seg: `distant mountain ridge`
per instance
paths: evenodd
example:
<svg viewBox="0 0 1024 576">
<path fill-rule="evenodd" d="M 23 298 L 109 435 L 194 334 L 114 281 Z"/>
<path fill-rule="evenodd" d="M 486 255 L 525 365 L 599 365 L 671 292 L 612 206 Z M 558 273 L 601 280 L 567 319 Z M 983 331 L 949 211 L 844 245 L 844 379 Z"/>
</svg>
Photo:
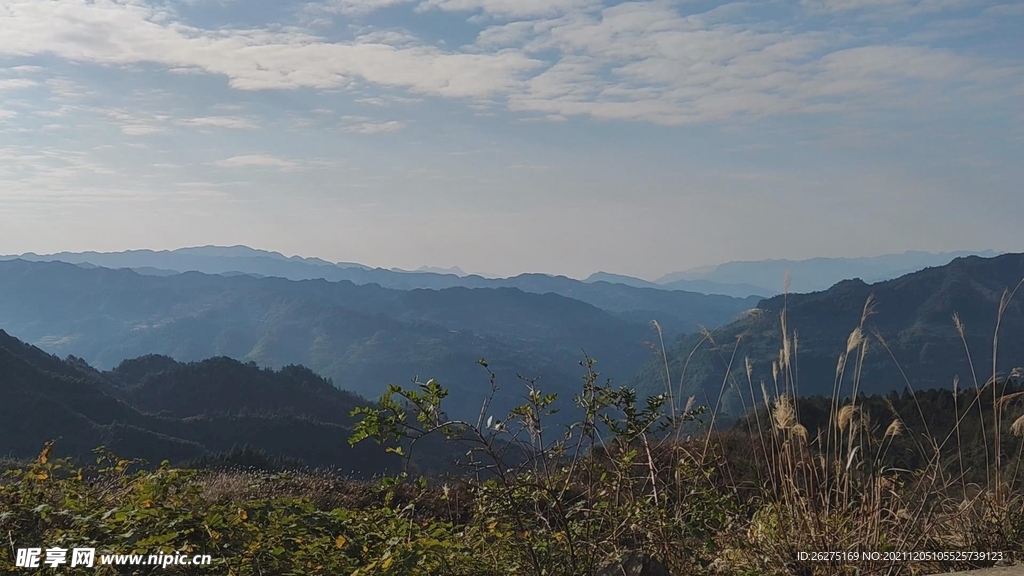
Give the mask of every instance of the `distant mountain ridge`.
<svg viewBox="0 0 1024 576">
<path fill-rule="evenodd" d="M 216 258 L 249 258 L 256 257 L 295 262 L 301 262 L 323 266 L 336 266 L 342 268 L 353 268 L 370 269 L 370 267 L 358 263 L 342 262 L 331 262 L 316 257 L 286 256 L 278 252 L 252 248 L 244 245 L 222 246 L 206 245 L 195 247 L 187 247 L 174 250 L 152 251 L 147 250 L 127 251 L 128 252 L 162 254 L 177 254 Z M 80 254 L 98 255 L 103 253 L 91 252 L 85 252 Z M 65 252 L 56 256 L 66 256 L 72 253 Z"/>
<path fill-rule="evenodd" d="M 204 246 L 158 251 L 144 249 L 119 252 L 63 252 L 43 255 L 32 253 L 17 255 L 0 256 L 4 260 L 19 259 L 31 261 L 56 261 L 112 268 L 150 268 L 180 272 L 193 271 L 216 274 L 227 272 L 238 272 L 280 276 L 301 275 L 301 279 L 322 277 L 315 274 L 328 274 L 335 270 L 352 270 L 370 271 L 369 267 L 355 263 L 331 263 L 318 258 L 287 257 L 279 253 L 239 246 L 224 247 L 216 246 Z"/>
<path fill-rule="evenodd" d="M 788 271 L 791 278 L 790 291 L 798 293 L 825 290 L 844 279 L 859 278 L 867 282 L 877 282 L 891 279 L 929 267 L 946 265 L 956 258 L 969 256 L 992 257 L 999 253 L 991 250 L 936 253 L 915 251 L 871 257 L 849 258 L 815 258 L 804 260 L 788 260 L 738 261 L 667 274 L 656 280 L 658 285 L 696 288 L 695 284 L 687 284 L 683 282 L 708 281 L 718 284 L 745 284 L 761 287 L 759 294 L 774 295 L 782 293 L 784 278 Z"/>
<path fill-rule="evenodd" d="M 477 275 L 459 276 L 454 273 L 441 274 L 429 271 L 397 271 L 346 263 L 334 264 L 317 259 L 284 256 L 278 253 L 251 249 L 243 246 L 225 247 L 206 246 L 168 251 L 138 250 L 114 253 L 62 253 L 44 256 L 29 254 L 20 260 L 49 262 L 55 261 L 114 269 L 129 268 L 143 274 L 166 276 L 172 272 L 196 271 L 207 274 L 286 278 L 290 280 L 310 280 L 323 279 L 333 282 L 347 281 L 359 285 L 376 285 L 397 290 L 467 288 L 513 288 L 536 294 L 553 293 L 585 302 L 629 320 L 646 323 L 656 318 L 671 336 L 695 330 L 701 325 L 716 326 L 742 311 L 755 306 L 758 298 L 747 294 L 741 298 L 651 287 L 637 288 L 619 283 L 599 282 L 582 282 L 567 277 L 542 274 L 522 274 L 511 278 L 491 279 Z M 5 255 L 0 261 L 17 259 Z"/>
<path fill-rule="evenodd" d="M 449 268 L 442 268 L 426 266 L 422 266 L 414 272 L 421 272 L 443 274 L 452 274 L 461 277 L 469 276 L 460 267 L 456 266 Z"/>
<path fill-rule="evenodd" d="M 730 284 L 703 280 L 682 280 L 661 284 L 629 276 L 604 272 L 597 272 L 582 281 L 588 283 L 604 282 L 642 288 L 685 291 L 711 295 L 721 295 L 739 298 L 762 297 L 772 294 L 771 290 L 749 284 L 741 283 Z"/>
<path fill-rule="evenodd" d="M 851 332 L 857 327 L 867 299 L 873 298 L 872 311 L 862 332 L 869 340 L 860 389 L 866 394 L 900 391 L 908 384 L 915 390 L 950 386 L 956 376 L 962 386 L 972 386 L 976 376 L 981 386 L 990 378 L 993 334 L 1001 295 L 1024 279 L 1024 254 L 1008 254 L 989 258 L 961 257 L 944 266 L 933 267 L 871 285 L 860 279 L 844 280 L 825 291 L 768 298 L 760 302 L 754 312 L 711 333 L 717 348 L 697 336 L 681 337 L 669 347 L 668 362 L 676 395 L 682 377 L 682 397 L 696 396 L 698 402 L 714 406 L 726 378 L 729 359 L 734 361 L 724 390 L 722 410 L 735 416 L 751 405 L 745 362 L 750 359 L 752 386 L 760 401 L 760 383 L 765 381 L 768 391 L 774 391 L 773 362 L 779 359 L 782 329 L 780 315 L 785 307 L 788 330 L 798 335 L 794 361 L 800 395 L 830 395 L 840 355 L 845 352 Z M 1024 363 L 1024 290 L 1011 301 L 1000 324 L 999 370 L 1004 374 Z M 659 360 L 646 363 L 631 384 L 647 395 L 661 393 L 665 388 L 665 363 Z M 964 325 L 967 344 L 974 358 L 974 372 L 952 318 L 956 312 Z M 853 369 L 849 369 L 842 390 L 848 394 Z"/>
<path fill-rule="evenodd" d="M 956 258 L 970 256 L 993 257 L 999 253 L 991 250 L 936 253 L 914 251 L 870 257 L 848 258 L 815 258 L 802 260 L 773 259 L 757 261 L 735 261 L 717 265 L 704 266 L 663 275 L 653 282 L 629 276 L 604 272 L 596 272 L 583 281 L 589 283 L 601 281 L 639 287 L 689 291 L 706 294 L 718 294 L 736 297 L 760 296 L 765 297 L 782 294 L 786 275 L 790 275 L 790 292 L 800 293 L 824 290 L 845 279 L 859 278 L 867 282 L 878 282 L 894 278 L 929 267 L 945 265 Z"/>
<path fill-rule="evenodd" d="M 460 286 L 473 288 L 512 287 L 534 292 L 551 289 L 535 286 L 537 278 L 558 278 L 563 284 L 553 291 L 564 295 L 575 284 L 593 284 L 601 282 L 633 287 L 727 296 L 736 298 L 763 297 L 779 294 L 787 271 L 791 273 L 790 292 L 808 292 L 826 289 L 840 280 L 857 277 L 869 282 L 886 280 L 927 267 L 948 264 L 953 258 L 971 255 L 990 257 L 998 254 L 992 250 L 933 253 L 915 251 L 871 257 L 849 258 L 815 258 L 804 260 L 735 261 L 666 274 L 653 282 L 621 274 L 598 272 L 581 281 L 556 275 L 526 273 L 506 278 L 487 277 L 477 274 L 468 274 L 457 266 L 446 268 L 423 266 L 415 270 L 374 268 L 353 262 L 330 262 L 322 259 L 296 256 L 286 257 L 282 253 L 243 246 L 215 246 L 210 245 L 170 250 L 131 250 L 120 252 L 65 252 L 43 255 L 33 253 L 0 256 L 0 260 L 19 258 L 32 261 L 59 261 L 113 268 L 131 268 L 141 273 L 165 275 L 171 271 L 196 271 L 211 274 L 232 274 L 239 273 L 299 280 L 323 278 L 332 281 L 348 280 L 357 284 L 375 283 L 384 287 L 407 290 L 419 288 L 438 289 Z"/>
</svg>

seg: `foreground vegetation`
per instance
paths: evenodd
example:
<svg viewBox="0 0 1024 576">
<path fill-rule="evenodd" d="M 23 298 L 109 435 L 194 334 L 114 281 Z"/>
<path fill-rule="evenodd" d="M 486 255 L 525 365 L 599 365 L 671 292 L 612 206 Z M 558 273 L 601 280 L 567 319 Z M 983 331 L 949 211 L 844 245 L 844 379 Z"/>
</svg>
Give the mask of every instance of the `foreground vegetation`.
<svg viewBox="0 0 1024 576">
<path fill-rule="evenodd" d="M 496 574 L 573 575 L 623 573 L 623 568 L 644 566 L 648 574 L 923 574 L 991 565 L 991 559 L 962 560 L 939 557 L 911 560 L 800 560 L 799 552 L 1004 552 L 1006 559 L 1024 552 L 1024 480 L 1019 473 L 1024 427 L 1018 373 L 1000 374 L 993 369 L 990 377 L 939 391 L 866 398 L 861 393 L 863 359 L 868 346 L 886 346 L 884 338 L 865 329 L 873 307 L 869 299 L 837 365 L 832 396 L 809 399 L 795 396 L 798 346 L 782 315 L 782 344 L 769 381 L 755 382 L 748 363 L 746 383 L 726 381 L 722 387 L 745 387 L 752 412 L 731 430 L 718 426 L 715 409 L 705 410 L 673 393 L 674 374 L 666 373 L 666 393 L 648 398 L 602 383 L 591 360 L 583 361 L 584 381 L 571 403 L 577 423 L 549 426 L 561 400 L 525 379 L 525 403 L 503 416 L 493 416 L 486 401 L 475 421 L 448 419 L 444 407 L 448 391 L 435 380 L 390 388 L 376 405 L 356 409 L 352 443 L 380 441 L 407 463 L 406 472 L 367 484 L 324 473 L 224 470 L 142 469 L 101 449 L 90 467 L 52 457 L 49 444 L 34 462 L 11 467 L 0 484 L 0 531 L 9 541 L 0 551 L 0 565 L 12 564 L 16 547 L 96 547 L 118 553 L 176 551 L 213 555 L 212 574 Z M 441 437 L 462 447 L 464 473 L 456 478 L 417 478 L 410 463 L 422 439 Z M 998 314 L 1003 315 L 1011 294 L 1004 294 Z M 87 573 L 116 574 L 108 566 Z M 187 567 L 160 572 L 189 574 Z"/>
</svg>

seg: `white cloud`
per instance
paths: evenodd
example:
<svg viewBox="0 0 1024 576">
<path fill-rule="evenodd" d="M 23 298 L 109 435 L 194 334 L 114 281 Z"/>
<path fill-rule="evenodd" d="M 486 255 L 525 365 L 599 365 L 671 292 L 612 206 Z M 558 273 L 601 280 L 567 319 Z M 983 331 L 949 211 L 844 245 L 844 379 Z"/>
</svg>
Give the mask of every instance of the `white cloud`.
<svg viewBox="0 0 1024 576">
<path fill-rule="evenodd" d="M 479 33 L 475 44 L 476 48 L 486 50 L 504 48 L 526 44 L 537 31 L 537 23 L 533 21 L 519 21 L 497 26 L 488 27 Z"/>
<path fill-rule="evenodd" d="M 943 92 L 945 98 L 971 98 L 1011 93 L 1024 84 L 1021 63 L 998 64 L 946 50 L 901 44 L 861 45 L 852 36 L 761 25 L 717 24 L 705 14 L 683 17 L 672 2 L 626 2 L 591 15 L 579 14 L 544 21 L 518 22 L 486 29 L 479 38 L 481 48 L 522 45 L 528 54 L 559 53 L 552 66 L 527 80 L 526 89 L 508 96 L 511 110 L 561 116 L 588 115 L 596 118 L 647 121 L 670 125 L 776 115 L 867 110 L 875 107 L 918 106 L 938 101 L 932 95 Z"/>
<path fill-rule="evenodd" d="M 178 120 L 177 123 L 185 126 L 198 127 L 210 127 L 236 129 L 255 129 L 259 127 L 257 123 L 247 118 L 235 116 L 210 116 L 208 117 L 201 117 Z"/>
<path fill-rule="evenodd" d="M 548 122 L 565 122 L 569 120 L 566 116 L 559 114 L 551 114 L 541 117 L 524 117 L 519 119 L 519 122 L 525 123 Z"/>
<path fill-rule="evenodd" d="M 265 168 L 296 169 L 301 165 L 297 161 L 281 158 L 267 154 L 255 154 L 251 155 L 244 155 L 231 157 L 213 162 L 213 165 L 223 168 Z"/>
<path fill-rule="evenodd" d="M 1024 4 L 1001 4 L 984 9 L 983 13 L 985 16 L 996 17 L 1017 17 L 1024 16 Z"/>
<path fill-rule="evenodd" d="M 87 89 L 79 83 L 64 77 L 54 77 L 46 80 L 45 83 L 53 98 L 61 100 L 80 100 L 94 96 L 95 93 Z"/>
<path fill-rule="evenodd" d="M 11 91 L 36 87 L 39 83 L 31 79 L 16 78 L 9 79 L 0 79 L 0 92 Z"/>
<path fill-rule="evenodd" d="M 410 2 L 411 0 L 329 0 L 323 4 L 312 3 L 307 5 L 306 10 L 311 13 L 338 13 L 348 15 L 359 15 L 366 14 L 381 9 Z"/>
<path fill-rule="evenodd" d="M 400 131 L 405 128 L 405 124 L 398 121 L 386 121 L 382 122 L 366 121 L 360 121 L 345 126 L 343 130 L 347 132 L 352 132 L 362 134 L 374 134 L 395 132 Z"/>
<path fill-rule="evenodd" d="M 120 129 L 125 135 L 138 136 L 157 134 L 161 133 L 165 131 L 163 128 L 153 125 L 141 124 L 121 124 Z"/>
<path fill-rule="evenodd" d="M 372 44 L 385 45 L 397 47 L 406 46 L 414 46 L 419 43 L 418 38 L 409 33 L 392 30 L 376 30 L 361 34 L 355 37 L 354 42 L 357 44 Z"/>
<path fill-rule="evenodd" d="M 422 101 L 422 99 L 387 95 L 381 96 L 355 98 L 355 102 L 374 106 L 385 107 L 389 106 L 392 104 L 414 104 Z"/>
<path fill-rule="evenodd" d="M 600 0 L 423 0 L 418 7 L 419 11 L 433 8 L 456 12 L 471 12 L 480 11 L 490 16 L 500 18 L 515 18 L 548 17 L 575 12 L 591 10 L 601 6 Z"/>
<path fill-rule="evenodd" d="M 5 3 L 4 32 L 0 37 L 0 55 L 23 56 L 50 54 L 77 62 L 112 65 L 156 64 L 171 68 L 196 68 L 227 77 L 232 87 L 244 90 L 346 87 L 356 78 L 384 86 L 405 88 L 418 93 L 459 97 L 484 96 L 519 86 L 521 75 L 542 64 L 514 51 L 485 54 L 452 53 L 427 45 L 397 47 L 384 43 L 333 43 L 297 30 L 275 31 L 251 29 L 204 30 L 171 21 L 166 23 L 167 13 L 143 5 L 107 2 L 87 3 L 80 0 L 13 0 Z"/>
<path fill-rule="evenodd" d="M 174 74 L 181 75 L 189 75 L 193 76 L 200 75 L 204 75 L 207 73 L 203 69 L 195 67 L 173 67 L 167 69 L 167 72 Z"/>
<path fill-rule="evenodd" d="M 65 117 L 75 108 L 67 105 L 60 105 L 55 108 L 46 110 L 37 110 L 33 112 L 33 116 L 44 118 L 52 118 Z"/>
<path fill-rule="evenodd" d="M 436 9 L 449 12 L 479 12 L 491 17 L 500 18 L 524 18 L 553 16 L 576 11 L 595 9 L 601 5 L 601 0 L 331 0 L 322 4 L 308 4 L 306 8 L 307 13 L 314 14 L 338 13 L 350 16 L 363 15 L 379 10 L 405 4 L 416 4 L 416 10 L 421 12 Z"/>
<path fill-rule="evenodd" d="M 340 166 L 337 161 L 318 159 L 295 159 L 282 157 L 264 153 L 234 156 L 212 162 L 211 165 L 221 168 L 234 169 L 275 169 L 283 171 L 291 171 L 336 168 Z"/>
<path fill-rule="evenodd" d="M 24 65 L 19 65 L 21 66 L 16 66 L 6 69 L 10 72 L 18 73 L 23 74 L 30 74 L 37 73 L 45 71 L 45 68 L 40 66 Z"/>
<path fill-rule="evenodd" d="M 70 61 L 113 66 L 157 65 L 167 70 L 222 75 L 237 90 L 351 89 L 359 103 L 380 106 L 417 99 L 368 93 L 370 89 L 384 88 L 413 95 L 467 98 L 490 105 L 485 114 L 501 107 L 558 121 L 573 116 L 652 122 L 669 125 L 794 114 L 864 110 L 874 107 L 914 105 L 914 99 L 942 92 L 944 98 L 1005 98 L 1024 90 L 1024 70 L 1019 59 L 1001 62 L 890 38 L 879 40 L 875 31 L 831 33 L 773 21 L 748 21 L 743 14 L 749 5 L 737 1 L 703 13 L 685 14 L 690 5 L 671 0 L 627 2 L 602 9 L 595 0 L 341 0 L 307 5 L 307 11 L 359 14 L 404 3 L 421 10 L 472 12 L 516 20 L 482 30 L 475 43 L 455 51 L 424 43 L 407 32 L 360 27 L 353 41 L 334 41 L 291 27 L 201 29 L 175 21 L 173 13 L 136 0 L 129 2 L 70 0 L 7 0 L 0 56 L 52 54 Z M 927 14 L 986 4 L 983 0 L 802 0 L 789 6 L 798 17 L 803 9 L 841 16 L 853 12 L 901 11 L 902 15 Z M 211 116 L 170 122 L 193 127 L 255 128 L 255 122 L 237 116 Z M 124 134 L 154 134 L 168 128 L 151 118 L 117 118 Z M 365 133 L 400 130 L 400 121 L 345 126 L 347 130 Z M 81 94 L 77 87 L 53 85 L 51 90 L 69 99 Z"/>
<path fill-rule="evenodd" d="M 0 163 L 8 169 L 0 173 L 0 204 L 5 206 L 11 203 L 24 203 L 53 204 L 57 197 L 73 196 L 76 200 L 89 197 L 87 189 L 100 188 L 99 183 L 113 186 L 120 176 L 117 170 L 92 158 L 89 153 L 73 149 L 26 146 L 8 146 L 0 148 Z M 92 190 L 100 197 L 107 192 L 98 190 Z"/>
<path fill-rule="evenodd" d="M 163 133 L 168 131 L 167 122 L 171 117 L 165 114 L 156 115 L 139 112 L 125 108 L 89 107 L 80 107 L 76 109 L 83 112 L 90 112 L 108 118 L 123 134 L 131 136 L 142 136 Z"/>
<path fill-rule="evenodd" d="M 919 15 L 960 10 L 988 4 L 988 0 L 801 0 L 801 4 L 811 12 L 829 12 L 833 13 L 854 12 L 862 12 L 871 19 L 898 17 L 905 18 Z"/>
</svg>

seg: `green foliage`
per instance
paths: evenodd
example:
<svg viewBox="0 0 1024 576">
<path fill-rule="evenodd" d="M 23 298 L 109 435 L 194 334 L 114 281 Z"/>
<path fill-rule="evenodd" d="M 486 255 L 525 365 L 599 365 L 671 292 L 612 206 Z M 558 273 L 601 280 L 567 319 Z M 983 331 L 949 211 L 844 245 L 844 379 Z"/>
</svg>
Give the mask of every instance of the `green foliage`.
<svg viewBox="0 0 1024 576">
<path fill-rule="evenodd" d="M 492 415 L 483 420 L 489 404 L 485 401 L 477 424 L 448 418 L 441 407 L 448 391 L 436 381 L 417 382 L 414 388 L 391 387 L 374 407 L 359 408 L 352 444 L 366 440 L 401 441 L 410 448 L 434 433 L 463 446 L 468 458 L 468 488 L 473 500 L 473 516 L 465 529 L 474 541 L 483 542 L 473 552 L 497 573 L 549 575 L 589 574 L 634 554 L 657 559 L 681 573 L 709 564 L 716 534 L 737 512 L 732 495 L 719 489 L 712 480 L 713 469 L 671 441 L 669 432 L 695 420 L 697 411 L 674 416 L 664 413 L 664 397 L 650 398 L 639 407 L 635 391 L 599 384 L 592 360 L 586 360 L 583 387 L 572 403 L 583 418 L 559 429 L 544 424 L 556 412 L 557 395 L 543 392 L 534 380 L 525 380 L 527 391 L 525 402 L 497 420 Z M 486 361 L 479 362 L 489 373 L 493 391 L 498 387 Z"/>
<path fill-rule="evenodd" d="M 685 571 L 709 564 L 714 546 L 714 534 L 737 513 L 730 495 L 714 486 L 711 470 L 667 440 L 666 430 L 692 421 L 696 413 L 665 415 L 662 397 L 638 403 L 635 392 L 601 384 L 588 359 L 581 391 L 573 404 L 585 418 L 558 431 L 544 422 L 558 412 L 556 394 L 543 392 L 535 380 L 526 380 L 526 401 L 497 421 L 492 416 L 475 423 L 448 418 L 442 405 L 450 392 L 434 379 L 407 388 L 392 386 L 376 405 L 356 407 L 352 446 L 374 439 L 411 463 L 417 448 L 435 436 L 467 449 L 469 474 L 455 489 L 402 473 L 364 486 L 374 496 L 356 505 L 322 507 L 308 495 L 246 489 L 259 476 L 236 474 L 233 489 L 208 492 L 201 472 L 117 457 L 105 448 L 95 450 L 95 465 L 81 466 L 71 459 L 53 457 L 52 441 L 32 463 L 11 462 L 0 483 L 0 531 L 11 535 L 11 545 L 0 550 L 0 563 L 13 562 L 14 549 L 33 546 L 96 547 L 99 554 L 209 553 L 216 561 L 207 569 L 172 567 L 168 573 L 265 574 L 452 574 L 583 575 L 637 553 Z M 264 451 L 246 448 L 196 462 L 206 469 L 245 464 L 271 468 L 275 461 Z M 284 487 L 293 481 L 291 472 L 262 476 L 263 481 Z M 91 574 L 132 573 L 130 567 L 103 566 Z M 492 396 L 498 392 L 495 373 L 481 360 L 490 377 Z"/>
<path fill-rule="evenodd" d="M 415 517 L 415 504 L 393 505 L 389 496 L 381 506 L 358 509 L 319 510 L 303 497 L 247 500 L 205 498 L 196 481 L 196 472 L 171 468 L 165 463 L 155 470 L 136 470 L 140 462 L 116 458 L 106 450 L 98 449 L 95 466 L 78 467 L 68 459 L 51 459 L 51 444 L 47 444 L 40 456 L 27 466 L 8 471 L 0 482 L 0 530 L 11 535 L 11 546 L 0 547 L 0 565 L 14 565 L 13 549 L 32 546 L 97 547 L 97 554 L 133 554 L 182 553 L 211 555 L 215 562 L 207 569 L 173 566 L 160 573 L 178 574 L 206 573 L 240 575 L 271 574 L 287 575 L 310 574 L 475 574 L 473 556 L 465 548 L 466 538 L 450 523 L 438 521 L 426 522 Z M 131 574 L 131 567 L 104 566 L 79 573 L 100 574 Z M 376 489 L 386 491 L 392 488 L 384 482 Z"/>
<path fill-rule="evenodd" d="M 235 446 L 230 451 L 213 454 L 209 454 L 184 464 L 185 468 L 201 470 L 236 470 L 240 469 L 270 471 L 281 471 L 302 469 L 305 464 L 301 461 L 279 455 L 274 455 L 262 450 L 247 445 L 241 447 Z"/>
</svg>

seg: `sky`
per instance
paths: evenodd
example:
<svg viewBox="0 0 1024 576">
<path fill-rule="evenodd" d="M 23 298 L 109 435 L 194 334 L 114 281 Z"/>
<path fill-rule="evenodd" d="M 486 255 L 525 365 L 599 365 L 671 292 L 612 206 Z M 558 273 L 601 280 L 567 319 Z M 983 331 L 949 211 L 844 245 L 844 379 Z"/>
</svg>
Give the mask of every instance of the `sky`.
<svg viewBox="0 0 1024 576">
<path fill-rule="evenodd" d="M 670 271 L 733 260 L 873 255 L 911 250 L 1022 250 L 1020 230 L 1024 201 L 1024 5 L 1020 0 L 762 0 L 758 2 L 543 0 L 0 0 L 0 254 L 243 244 L 293 254 L 386 267 L 459 266 L 470 272 L 507 275 L 530 271 L 582 276 L 600 270 L 653 278 Z"/>
</svg>

